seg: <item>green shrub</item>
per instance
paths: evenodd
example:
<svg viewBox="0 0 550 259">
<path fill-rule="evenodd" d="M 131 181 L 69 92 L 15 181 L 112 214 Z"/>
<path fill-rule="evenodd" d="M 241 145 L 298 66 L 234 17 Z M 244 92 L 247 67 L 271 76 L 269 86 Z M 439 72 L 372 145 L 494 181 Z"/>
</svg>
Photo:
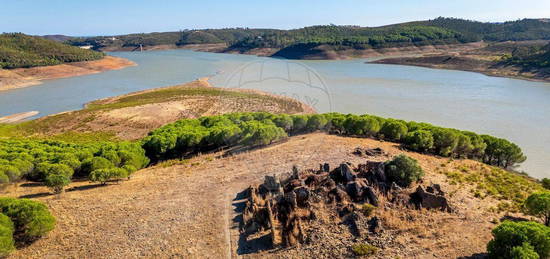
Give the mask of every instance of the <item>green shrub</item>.
<svg viewBox="0 0 550 259">
<path fill-rule="evenodd" d="M 243 126 L 244 128 L 243 132 L 245 136 L 243 142 L 251 146 L 264 145 L 270 144 L 275 141 L 281 140 L 287 136 L 286 132 L 282 129 L 274 125 L 270 125 L 254 121 L 249 122 L 245 122 Z"/>
<path fill-rule="evenodd" d="M 292 117 L 286 114 L 280 114 L 282 115 L 277 115 L 273 120 L 273 121 L 277 127 L 283 128 L 286 132 L 289 132 L 293 127 L 293 121 Z"/>
<path fill-rule="evenodd" d="M 439 128 L 434 128 L 432 132 L 434 140 L 434 147 L 436 151 L 436 154 L 447 157 L 452 155 L 456 148 L 458 144 L 458 134 L 454 130 Z"/>
<path fill-rule="evenodd" d="M 304 115 L 294 115 L 296 116 L 292 116 L 293 122 L 293 126 L 292 131 L 295 133 L 299 133 L 303 132 L 306 128 L 308 124 L 308 116 Z"/>
<path fill-rule="evenodd" d="M 550 192 L 537 192 L 532 194 L 526 199 L 525 204 L 525 208 L 527 213 L 534 216 L 541 218 L 545 224 L 545 225 L 550 227 Z"/>
<path fill-rule="evenodd" d="M 71 180 L 69 176 L 62 174 L 49 174 L 45 179 L 45 185 L 50 188 L 53 192 L 57 194 L 62 193 L 66 185 L 67 187 L 71 182 Z"/>
<path fill-rule="evenodd" d="M 0 171 L 0 184 L 4 184 L 9 183 L 9 177 L 2 171 Z"/>
<path fill-rule="evenodd" d="M 351 135 L 357 135 L 374 136 L 379 133 L 380 129 L 380 122 L 376 118 L 369 116 L 357 116 L 353 115 L 347 117 L 343 123 L 343 126 L 346 132 Z"/>
<path fill-rule="evenodd" d="M 529 243 L 525 242 L 520 246 L 517 246 L 512 248 L 511 253 L 511 259 L 539 259 L 540 257 L 534 249 Z"/>
<path fill-rule="evenodd" d="M 328 122 L 328 121 L 324 116 L 324 115 L 317 114 L 310 116 L 307 122 L 307 126 L 306 127 L 308 131 L 313 131 L 320 130 L 324 129 Z"/>
<path fill-rule="evenodd" d="M 0 213 L 0 257 L 4 257 L 8 255 L 15 249 L 13 235 L 14 229 L 14 225 L 12 221 L 9 217 L 5 215 Z"/>
<path fill-rule="evenodd" d="M 550 190 L 550 178 L 543 178 L 541 181 L 541 183 L 543 187 L 544 188 L 548 190 Z"/>
<path fill-rule="evenodd" d="M 95 182 L 99 182 L 104 185 L 109 181 L 116 180 L 120 180 L 128 177 L 130 173 L 126 170 L 121 168 L 108 168 L 106 169 L 98 169 L 93 171 L 89 176 L 90 181 Z"/>
<path fill-rule="evenodd" d="M 488 243 L 487 248 L 490 258 L 507 259 L 519 254 L 531 254 L 530 247 L 537 253 L 540 258 L 548 258 L 550 251 L 550 228 L 535 222 L 516 222 L 506 221 L 502 223 L 492 231 L 493 239 Z"/>
<path fill-rule="evenodd" d="M 105 169 L 114 167 L 113 163 L 107 159 L 103 157 L 93 157 L 92 159 L 88 159 L 84 161 L 83 161 L 81 170 L 86 174 L 88 174 L 93 171 L 101 169 Z"/>
<path fill-rule="evenodd" d="M 407 126 L 403 122 L 391 120 L 387 120 L 384 124 L 380 130 L 380 134 L 381 134 L 387 139 L 394 141 L 398 141 L 405 137 L 408 131 Z"/>
<path fill-rule="evenodd" d="M 6 215 L 13 221 L 15 228 L 15 236 L 21 241 L 30 241 L 45 235 L 55 227 L 55 218 L 50 213 L 47 207 L 42 203 L 27 199 L 0 198 L 0 212 Z"/>
<path fill-rule="evenodd" d="M 397 156 L 392 160 L 385 163 L 385 170 L 386 174 L 390 181 L 395 182 L 399 185 L 403 187 L 408 187 L 414 182 L 418 181 L 423 177 L 424 173 L 422 169 L 416 160 L 405 155 L 401 154 L 402 155 Z"/>
<path fill-rule="evenodd" d="M 362 244 L 355 244 L 352 246 L 352 250 L 356 256 L 369 256 L 373 255 L 377 252 L 378 248 L 374 246 L 364 243 Z"/>
<path fill-rule="evenodd" d="M 417 151 L 424 152 L 428 151 L 432 149 L 434 145 L 434 140 L 432 135 L 431 132 L 424 130 L 420 130 L 408 133 L 406 138 L 405 139 L 405 146 L 410 149 L 413 150 Z"/>
</svg>

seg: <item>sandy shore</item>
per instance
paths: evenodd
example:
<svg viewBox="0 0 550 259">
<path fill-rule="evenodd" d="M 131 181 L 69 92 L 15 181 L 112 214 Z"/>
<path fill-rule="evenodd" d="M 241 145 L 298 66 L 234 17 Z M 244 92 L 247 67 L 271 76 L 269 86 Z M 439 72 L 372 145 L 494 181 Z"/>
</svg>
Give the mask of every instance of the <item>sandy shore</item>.
<svg viewBox="0 0 550 259">
<path fill-rule="evenodd" d="M 51 66 L 47 66 L 28 68 L 8 69 L 10 70 L 0 69 L 0 91 L 26 87 L 41 84 L 41 80 L 56 79 L 77 76 L 99 73 L 104 71 L 121 69 L 127 67 L 137 65 L 133 62 L 122 58 L 110 56 L 107 56 L 101 60 L 69 63 Z"/>
<path fill-rule="evenodd" d="M 19 122 L 28 118 L 36 115 L 40 113 L 37 111 L 28 111 L 30 112 L 26 112 L 9 115 L 8 116 L 0 117 L 0 123 L 12 123 Z"/>
</svg>

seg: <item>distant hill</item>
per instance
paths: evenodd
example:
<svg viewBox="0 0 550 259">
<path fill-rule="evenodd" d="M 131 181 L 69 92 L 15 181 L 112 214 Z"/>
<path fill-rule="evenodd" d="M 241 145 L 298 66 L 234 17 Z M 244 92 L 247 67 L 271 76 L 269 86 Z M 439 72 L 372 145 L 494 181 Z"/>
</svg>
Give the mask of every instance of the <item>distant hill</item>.
<svg viewBox="0 0 550 259">
<path fill-rule="evenodd" d="M 44 35 L 40 37 L 50 40 L 60 42 L 65 42 L 73 38 L 75 38 L 74 37 L 63 35 Z"/>
<path fill-rule="evenodd" d="M 104 57 L 104 53 L 83 49 L 76 47 L 35 36 L 31 36 L 20 33 L 6 33 L 0 35 L 0 68 L 8 68 L 6 69 L 16 68 L 55 65 L 67 62 L 87 61 L 100 59 Z"/>
<path fill-rule="evenodd" d="M 550 24 L 547 19 L 529 19 L 500 23 L 487 23 L 454 18 L 439 18 L 434 20 L 420 21 L 377 27 L 339 26 L 332 25 L 322 26 L 314 26 L 291 30 L 238 28 L 222 29 L 188 30 L 176 32 L 162 32 L 122 35 L 111 37 L 92 37 L 71 39 L 69 43 L 75 45 L 92 45 L 96 49 L 112 49 L 144 46 L 171 45 L 182 46 L 192 44 L 225 44 L 228 50 L 239 50 L 244 51 L 257 48 L 270 48 L 281 49 L 283 53 L 287 47 L 292 51 L 298 49 L 311 49 L 312 46 L 327 45 L 337 48 L 363 49 L 431 45 L 474 42 L 483 40 L 490 41 L 550 40 Z"/>
<path fill-rule="evenodd" d="M 468 40 L 475 41 L 483 40 L 488 41 L 513 41 L 536 40 L 550 40 L 550 24 L 547 19 L 525 19 L 500 23 L 487 23 L 455 18 L 447 18 L 439 17 L 438 19 L 409 23 L 413 24 L 429 26 L 434 26 L 451 30 L 458 32 L 464 35 Z"/>
</svg>

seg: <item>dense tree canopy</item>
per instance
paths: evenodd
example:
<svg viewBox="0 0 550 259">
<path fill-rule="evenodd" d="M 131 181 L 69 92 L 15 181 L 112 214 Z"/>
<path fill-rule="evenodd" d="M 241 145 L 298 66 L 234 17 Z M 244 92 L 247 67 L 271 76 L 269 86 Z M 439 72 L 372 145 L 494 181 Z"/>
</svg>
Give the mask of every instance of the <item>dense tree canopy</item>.
<svg viewBox="0 0 550 259">
<path fill-rule="evenodd" d="M 73 175 L 80 177 L 88 177 L 93 171 L 101 169 L 118 168 L 127 171 L 129 175 L 136 170 L 144 167 L 150 163 L 143 150 L 137 143 L 119 142 L 107 142 L 76 144 L 59 141 L 53 141 L 13 138 L 0 140 L 0 181 L 4 183 L 14 182 L 22 178 L 39 181 L 43 181 L 56 192 L 61 192 L 63 187 L 69 183 Z"/>
</svg>

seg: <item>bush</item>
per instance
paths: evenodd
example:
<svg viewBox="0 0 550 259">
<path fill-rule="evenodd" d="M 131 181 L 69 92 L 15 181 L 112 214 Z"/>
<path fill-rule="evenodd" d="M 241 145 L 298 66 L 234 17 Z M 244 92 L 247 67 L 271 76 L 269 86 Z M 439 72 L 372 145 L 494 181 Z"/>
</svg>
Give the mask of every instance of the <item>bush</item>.
<svg viewBox="0 0 550 259">
<path fill-rule="evenodd" d="M 328 121 L 324 116 L 324 115 L 315 114 L 308 118 L 307 125 L 306 127 L 308 131 L 313 131 L 320 130 L 324 129 L 328 122 Z"/>
<path fill-rule="evenodd" d="M 374 136 L 379 133 L 380 129 L 380 122 L 376 118 L 369 116 L 348 116 L 343 123 L 343 125 L 347 133 L 353 135 L 357 135 Z"/>
<path fill-rule="evenodd" d="M 129 173 L 127 170 L 120 168 L 108 168 L 106 169 L 101 169 L 95 170 L 91 173 L 89 177 L 90 181 L 95 182 L 99 182 L 104 185 L 109 181 L 116 180 L 118 180 L 129 177 Z"/>
<path fill-rule="evenodd" d="M 408 131 L 407 127 L 403 122 L 390 120 L 385 122 L 380 130 L 380 134 L 381 134 L 387 139 L 394 141 L 398 141 L 405 137 Z"/>
<path fill-rule="evenodd" d="M 434 140 L 434 146 L 436 154 L 447 157 L 452 155 L 456 148 L 458 144 L 458 135 L 454 130 L 439 128 L 435 128 L 432 132 Z"/>
<path fill-rule="evenodd" d="M 356 244 L 352 246 L 352 250 L 356 256 L 369 256 L 373 255 L 377 252 L 378 248 L 368 244 L 364 243 L 365 244 Z"/>
<path fill-rule="evenodd" d="M 277 115 L 273 120 L 273 121 L 277 127 L 283 128 L 286 132 L 289 132 L 293 127 L 293 121 L 292 117 L 286 114 L 280 114 L 282 115 Z"/>
<path fill-rule="evenodd" d="M 417 130 L 419 131 L 410 132 L 405 139 L 405 146 L 410 149 L 413 150 L 423 152 L 428 151 L 432 149 L 434 145 L 434 140 L 432 135 L 431 132 L 424 130 Z"/>
<path fill-rule="evenodd" d="M 541 180 L 541 183 L 543 187 L 544 188 L 548 190 L 550 190 L 550 180 L 549 178 L 545 178 Z"/>
<path fill-rule="evenodd" d="M 96 170 L 103 169 L 111 168 L 115 166 L 114 165 L 113 163 L 107 159 L 103 157 L 93 157 L 92 159 L 88 159 L 82 162 L 82 172 L 87 175 Z"/>
<path fill-rule="evenodd" d="M 540 258 L 547 258 L 550 252 L 550 228 L 535 222 L 517 222 L 505 221 L 492 231 L 493 239 L 488 243 L 487 248 L 490 258 L 506 259 L 513 258 L 519 254 L 532 254 L 531 248 L 537 253 Z"/>
<path fill-rule="evenodd" d="M 45 235 L 55 227 L 55 219 L 44 204 L 39 202 L 26 199 L 0 198 L 0 212 L 6 215 L 13 221 L 15 228 L 15 236 L 22 241 L 30 241 Z"/>
<path fill-rule="evenodd" d="M 390 181 L 396 182 L 399 185 L 403 187 L 409 187 L 412 183 L 421 179 L 424 174 L 423 170 L 418 164 L 416 160 L 405 155 L 401 154 L 392 160 L 385 163 L 385 171 Z"/>
<path fill-rule="evenodd" d="M 521 246 L 517 246 L 512 248 L 511 255 L 510 259 L 539 259 L 540 257 L 529 243 L 525 242 Z"/>
<path fill-rule="evenodd" d="M 550 192 L 538 192 L 532 194 L 526 199 L 525 204 L 525 208 L 527 213 L 534 216 L 538 217 L 542 219 L 545 225 L 550 227 Z"/>
<path fill-rule="evenodd" d="M 0 214 L 0 257 L 4 257 L 8 255 L 15 249 L 13 235 L 14 229 L 14 225 L 10 218 L 4 214 Z"/>
<path fill-rule="evenodd" d="M 293 121 L 293 126 L 292 131 L 295 133 L 299 133 L 303 132 L 306 128 L 308 124 L 308 116 L 304 115 L 296 115 L 292 117 Z"/>
<path fill-rule="evenodd" d="M 58 194 L 63 192 L 65 186 L 68 186 L 71 182 L 71 180 L 69 176 L 62 174 L 51 174 L 47 176 L 46 175 L 45 184 L 45 185 L 51 189 L 54 193 Z"/>
</svg>

